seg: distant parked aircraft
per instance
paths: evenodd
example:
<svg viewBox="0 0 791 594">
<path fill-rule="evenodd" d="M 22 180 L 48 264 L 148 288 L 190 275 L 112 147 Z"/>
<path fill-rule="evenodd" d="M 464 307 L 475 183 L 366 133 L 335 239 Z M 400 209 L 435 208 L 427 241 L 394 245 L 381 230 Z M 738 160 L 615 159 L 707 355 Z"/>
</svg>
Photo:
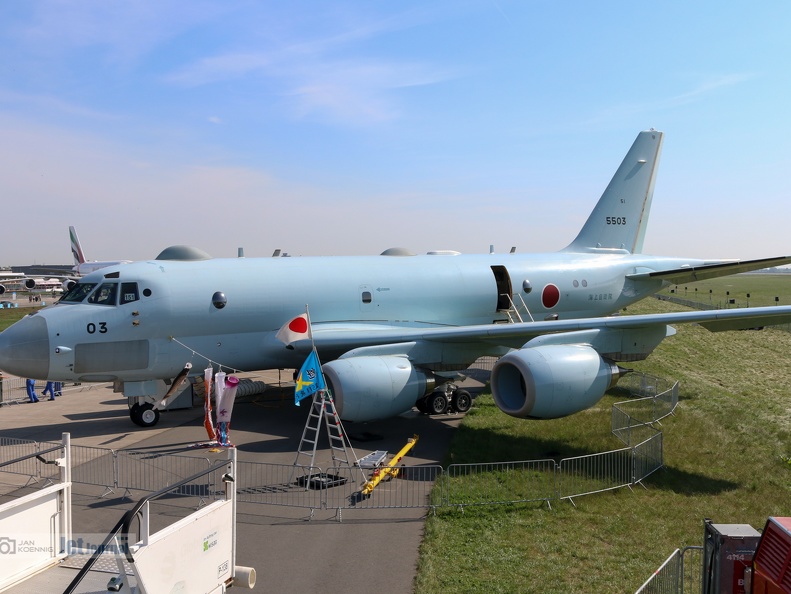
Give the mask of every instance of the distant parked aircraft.
<svg viewBox="0 0 791 594">
<path fill-rule="evenodd" d="M 18 284 L 22 290 L 53 293 L 63 291 L 67 291 L 74 286 L 79 278 L 102 268 L 132 262 L 128 260 L 98 261 L 87 261 L 81 246 L 74 226 L 69 226 L 71 249 L 74 260 L 74 265 L 72 269 L 73 275 L 63 275 L 46 268 L 40 268 L 47 273 L 54 272 L 50 278 L 31 277 L 22 273 L 0 272 L 0 295 L 4 294 L 7 289 L 5 285 Z"/>
<path fill-rule="evenodd" d="M 22 273 L 18 273 L 7 271 L 0 271 L 0 295 L 4 294 L 9 290 L 17 288 L 20 290 L 29 290 L 35 287 L 35 280 Z"/>
<path fill-rule="evenodd" d="M 76 276 L 81 277 L 105 267 L 130 263 L 130 260 L 98 261 L 88 261 L 85 257 L 74 226 L 70 226 L 69 229 L 71 248 L 75 264 L 72 270 Z"/>
</svg>

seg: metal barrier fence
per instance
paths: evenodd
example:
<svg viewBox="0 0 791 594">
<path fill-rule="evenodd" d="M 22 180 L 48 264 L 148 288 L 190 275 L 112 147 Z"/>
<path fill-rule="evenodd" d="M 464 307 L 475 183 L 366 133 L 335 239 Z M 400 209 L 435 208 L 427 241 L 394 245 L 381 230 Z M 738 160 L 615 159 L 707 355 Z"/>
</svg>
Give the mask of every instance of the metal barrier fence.
<svg viewBox="0 0 791 594">
<path fill-rule="evenodd" d="M 542 501 L 549 502 L 557 497 L 557 466 L 553 459 L 477 464 L 451 464 L 445 474 L 443 488 L 445 505 L 454 506 L 503 504 Z"/>
<path fill-rule="evenodd" d="M 237 466 L 237 501 L 260 504 L 314 509 L 322 509 L 324 501 L 323 485 L 318 478 L 312 483 L 313 477 L 321 477 L 322 471 L 317 467 L 238 461 Z"/>
<path fill-rule="evenodd" d="M 658 470 L 663 467 L 663 434 L 658 432 L 648 439 L 634 446 L 633 451 L 633 474 L 634 480 L 633 484 L 639 483 Z"/>
<path fill-rule="evenodd" d="M 327 490 L 326 503 L 328 509 L 352 509 L 435 508 L 442 505 L 441 492 L 434 492 L 434 486 L 443 472 L 443 467 L 432 465 L 399 467 L 396 476 L 381 482 L 369 496 L 362 495 L 361 490 L 365 483 L 365 478 L 359 468 L 335 467 L 329 470 L 328 475 L 340 479 L 341 485 Z"/>
<path fill-rule="evenodd" d="M 98 486 L 103 488 L 102 497 L 112 492 L 118 483 L 117 476 L 117 452 L 105 448 L 82 446 L 72 446 L 72 481 L 81 484 Z"/>
<path fill-rule="evenodd" d="M 655 397 L 670 391 L 677 382 L 637 372 L 631 372 L 622 376 L 618 381 L 616 388 L 618 390 L 627 391 L 633 398 L 638 397 Z"/>
<path fill-rule="evenodd" d="M 28 398 L 26 388 L 26 379 L 13 376 L 4 376 L 0 373 L 0 405 L 7 405 L 27 402 Z M 79 392 L 88 391 L 100 388 L 105 388 L 112 384 L 104 383 L 77 383 L 69 384 L 63 383 L 61 391 L 64 394 L 71 392 Z M 35 389 L 37 396 L 41 396 L 41 392 L 44 388 L 45 382 L 38 380 L 36 383 Z"/>
<path fill-rule="evenodd" d="M 618 450 L 569 458 L 560 461 L 558 472 L 559 479 L 558 498 L 570 500 L 574 497 L 620 488 L 637 482 L 633 476 L 633 453 L 631 447 Z"/>
<path fill-rule="evenodd" d="M 7 377 L 0 375 L 0 404 L 16 400 L 21 400 L 27 397 L 26 392 L 25 379 L 14 377 Z"/>
<path fill-rule="evenodd" d="M 749 307 L 749 299 L 746 304 L 739 303 L 735 298 L 733 304 L 727 301 L 718 301 L 715 305 L 713 302 L 707 303 L 694 300 L 686 299 L 674 296 L 662 295 L 654 295 L 655 298 L 661 301 L 667 301 L 693 309 L 702 310 L 713 310 L 734 308 L 745 307 Z M 791 324 L 780 324 L 771 326 L 773 328 L 788 332 L 791 332 Z"/>
<path fill-rule="evenodd" d="M 14 438 L 0 437 L 0 464 L 24 457 L 24 459 L 2 467 L 2 472 L 26 478 L 24 485 L 15 484 L 15 486 L 25 486 L 43 481 L 53 481 L 59 476 L 59 468 L 55 465 L 50 463 L 52 456 L 48 455 L 46 458 L 38 453 L 53 447 L 63 445 L 59 442 L 55 443 L 42 443 Z"/>
<path fill-rule="evenodd" d="M 440 507 L 524 503 L 568 499 L 637 484 L 663 465 L 662 434 L 651 424 L 672 412 L 678 401 L 678 382 L 667 388 L 661 379 L 631 373 L 633 377 L 627 388 L 637 395 L 663 390 L 654 396 L 616 403 L 613 407 L 611 431 L 627 445 L 618 450 L 563 459 L 557 462 L 551 459 L 474 464 L 452 464 L 445 470 L 439 466 L 401 466 L 396 478 L 381 483 L 368 497 L 360 495 L 365 478 L 360 468 L 332 467 L 325 474 L 321 468 L 252 462 L 238 462 L 237 493 L 240 502 L 317 509 L 436 508 Z M 153 492 L 200 472 L 212 464 L 204 457 L 72 445 L 72 482 L 103 487 L 105 496 L 119 489 L 126 497 L 132 490 Z M 52 445 L 2 437 L 0 441 L 0 463 Z M 28 482 L 37 482 L 55 471 L 36 458 L 5 467 L 6 472 L 28 477 Z M 215 484 L 185 484 L 183 494 L 204 497 L 216 490 Z"/>
<path fill-rule="evenodd" d="M 23 457 L 28 457 L 27 459 L 10 465 L 3 468 L 4 472 L 34 477 L 38 476 L 40 463 L 35 458 L 29 457 L 39 452 L 39 447 L 37 442 L 12 438 L 0 437 L 0 464 Z"/>
<path fill-rule="evenodd" d="M 135 451 L 119 450 L 116 454 L 116 487 L 124 490 L 125 494 L 132 490 L 155 492 L 172 484 L 203 471 L 211 466 L 211 462 L 207 458 L 168 454 Z M 182 487 L 184 494 L 193 495 L 209 495 L 212 491 L 212 485 L 201 483 L 190 483 Z"/>
<path fill-rule="evenodd" d="M 673 594 L 698 593 L 702 591 L 702 546 L 688 546 L 681 549 L 676 549 L 645 583 L 634 594 Z"/>
</svg>

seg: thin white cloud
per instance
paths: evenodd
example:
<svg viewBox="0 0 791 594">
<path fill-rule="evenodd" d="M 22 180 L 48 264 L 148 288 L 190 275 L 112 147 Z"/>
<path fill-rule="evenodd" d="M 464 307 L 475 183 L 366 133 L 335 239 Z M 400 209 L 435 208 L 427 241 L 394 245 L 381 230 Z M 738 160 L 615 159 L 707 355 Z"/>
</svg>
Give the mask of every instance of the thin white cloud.
<svg viewBox="0 0 791 594">
<path fill-rule="evenodd" d="M 720 89 L 741 84 L 755 78 L 756 74 L 746 73 L 734 73 L 732 74 L 723 75 L 708 78 L 689 91 L 667 99 L 663 104 L 667 107 L 674 107 L 690 103 L 698 100 Z"/>
<path fill-rule="evenodd" d="M 203 58 L 165 77 L 165 81 L 189 87 L 196 87 L 204 85 L 238 79 L 257 72 L 265 72 L 267 67 L 272 64 L 272 58 L 264 52 L 239 52 L 219 55 Z"/>
<path fill-rule="evenodd" d="M 604 123 L 616 120 L 622 120 L 626 117 L 644 114 L 653 114 L 701 101 L 712 94 L 722 89 L 738 85 L 755 78 L 756 75 L 748 73 L 734 73 L 725 75 L 708 77 L 691 89 L 675 95 L 660 97 L 650 101 L 627 103 L 619 103 L 599 112 L 589 123 Z"/>
<path fill-rule="evenodd" d="M 260 36 L 237 42 L 245 48 L 204 57 L 173 71 L 164 78 L 168 83 L 191 87 L 244 80 L 256 92 L 295 99 L 296 103 L 289 103 L 293 114 L 299 117 L 311 116 L 358 123 L 386 121 L 397 117 L 400 112 L 398 101 L 392 92 L 398 89 L 436 84 L 458 76 L 450 68 L 425 62 L 408 62 L 387 57 L 359 46 L 379 36 L 420 24 L 431 17 L 423 11 L 414 10 L 385 19 L 366 21 L 361 16 L 352 20 L 328 18 L 326 29 L 337 29 L 330 34 L 315 36 L 298 29 L 275 37 Z"/>
<path fill-rule="evenodd" d="M 358 60 L 326 63 L 319 65 L 310 65 L 295 71 L 290 87 L 285 93 L 298 101 L 293 107 L 300 116 L 317 115 L 354 123 L 388 121 L 401 115 L 400 104 L 391 92 L 406 87 L 429 85 L 448 79 L 448 75 L 434 71 L 420 64 L 397 64 Z"/>
<path fill-rule="evenodd" d="M 114 120 L 121 119 L 120 115 L 95 110 L 49 95 L 16 92 L 0 88 L 0 104 L 5 104 L 9 106 L 23 107 L 27 110 L 34 109 L 38 111 L 59 113 L 99 120 Z"/>
<path fill-rule="evenodd" d="M 139 2 L 124 0 L 108 2 L 104 0 L 82 0 L 78 2 L 67 0 L 47 0 L 33 3 L 31 22 L 16 32 L 16 36 L 29 52 L 36 54 L 56 54 L 75 49 L 94 46 L 106 47 L 110 61 L 126 61 L 135 60 L 153 48 L 196 25 L 216 18 L 227 10 L 220 4 L 195 0 L 187 2 Z"/>
</svg>

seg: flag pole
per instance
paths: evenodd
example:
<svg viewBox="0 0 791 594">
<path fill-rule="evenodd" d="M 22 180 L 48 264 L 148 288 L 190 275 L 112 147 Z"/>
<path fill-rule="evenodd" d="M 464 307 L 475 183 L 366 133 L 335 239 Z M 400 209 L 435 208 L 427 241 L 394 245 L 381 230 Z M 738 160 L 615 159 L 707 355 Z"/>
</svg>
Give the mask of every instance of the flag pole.
<svg viewBox="0 0 791 594">
<path fill-rule="evenodd" d="M 309 308 L 309 304 L 305 304 L 308 332 L 309 337 L 311 341 L 312 350 L 316 357 L 318 364 L 318 372 L 323 375 L 323 373 L 321 370 L 321 362 L 316 348 L 312 330 L 312 325 L 310 317 Z M 325 384 L 325 389 L 319 389 L 318 391 L 323 400 L 324 396 L 328 391 Z"/>
<path fill-rule="evenodd" d="M 307 322 L 308 330 L 308 334 L 311 341 L 312 349 L 314 351 L 316 351 L 315 343 L 312 331 L 311 318 L 310 320 L 309 306 L 307 303 L 305 307 L 306 313 Z M 317 352 L 316 353 L 318 356 Z"/>
</svg>

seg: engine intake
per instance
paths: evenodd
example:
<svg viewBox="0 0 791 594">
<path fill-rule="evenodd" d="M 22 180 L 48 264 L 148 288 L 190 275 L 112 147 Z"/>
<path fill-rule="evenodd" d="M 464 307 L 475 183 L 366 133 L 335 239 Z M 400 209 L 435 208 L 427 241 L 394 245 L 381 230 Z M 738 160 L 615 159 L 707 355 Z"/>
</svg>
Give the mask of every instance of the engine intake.
<svg viewBox="0 0 791 594">
<path fill-rule="evenodd" d="M 518 418 L 546 419 L 563 417 L 586 409 L 596 404 L 610 387 L 614 386 L 622 372 L 617 365 L 602 358 L 595 349 L 586 345 L 546 345 L 541 347 L 526 348 L 514 351 L 500 358 L 493 368 L 491 376 L 491 388 L 496 405 L 505 413 Z"/>
</svg>

